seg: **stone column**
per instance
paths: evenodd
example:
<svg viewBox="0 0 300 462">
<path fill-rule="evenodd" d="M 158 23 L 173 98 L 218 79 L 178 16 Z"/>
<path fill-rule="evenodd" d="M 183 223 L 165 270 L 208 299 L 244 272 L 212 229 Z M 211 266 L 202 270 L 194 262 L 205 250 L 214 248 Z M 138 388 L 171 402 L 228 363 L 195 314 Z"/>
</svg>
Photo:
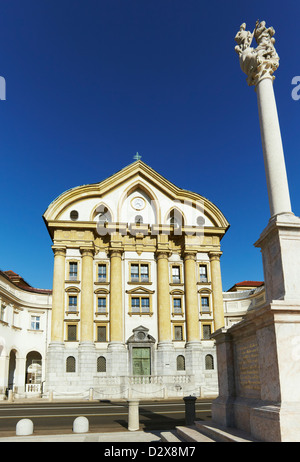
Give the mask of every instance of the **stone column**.
<svg viewBox="0 0 300 462">
<path fill-rule="evenodd" d="M 93 246 L 88 245 L 80 247 L 80 251 L 82 256 L 81 265 L 81 297 L 80 320 L 80 342 L 78 346 L 78 370 L 80 374 L 81 387 L 88 388 L 93 385 L 93 377 L 95 369 L 95 365 L 96 359 L 95 354 L 94 331 L 94 307 L 93 276 L 93 262 L 94 250 Z"/>
<path fill-rule="evenodd" d="M 168 261 L 169 253 L 164 251 L 157 253 L 157 300 L 158 322 L 158 341 L 160 348 L 165 344 L 172 344 L 171 329 L 170 297 L 169 282 L 169 268 Z"/>
<path fill-rule="evenodd" d="M 223 302 L 222 285 L 220 263 L 220 257 L 222 254 L 222 252 L 209 252 L 210 264 L 212 291 L 213 310 L 214 318 L 214 330 L 224 327 L 225 322 L 224 319 L 224 311 Z"/>
<path fill-rule="evenodd" d="M 282 142 L 275 98 L 273 89 L 274 71 L 279 67 L 279 57 L 274 46 L 275 41 L 274 37 L 275 31 L 272 27 L 267 28 L 265 21 L 257 22 L 253 33 L 245 30 L 246 24 L 242 24 L 235 38 L 238 45 L 234 49 L 239 55 L 241 70 L 247 74 L 247 82 L 249 86 L 255 86 L 257 95 L 259 118 L 266 175 L 269 201 L 271 217 L 281 214 L 292 214 L 291 206 Z M 258 46 L 255 49 L 250 46 L 254 37 Z"/>
<path fill-rule="evenodd" d="M 184 270 L 185 292 L 185 300 L 186 320 L 187 340 L 188 344 L 195 343 L 195 342 L 200 343 L 199 317 L 198 296 L 197 292 L 196 269 L 196 253 L 186 252 L 184 255 Z"/>
<path fill-rule="evenodd" d="M 271 217 L 279 214 L 292 212 L 285 163 L 281 136 L 279 123 L 276 104 L 273 88 L 273 79 L 270 75 L 269 77 L 260 79 L 256 85 L 257 99 L 261 134 L 264 160 L 267 184 Z"/>
<path fill-rule="evenodd" d="M 170 303 L 169 268 L 168 260 L 170 252 L 166 250 L 161 250 L 156 253 L 157 265 L 157 305 L 158 327 L 157 361 L 156 368 L 157 375 L 170 375 L 174 373 L 175 362 L 174 353 L 174 345 L 172 341 L 171 316 Z"/>
<path fill-rule="evenodd" d="M 119 250 L 112 249 L 110 255 L 110 347 L 124 347 L 124 317 L 123 308 L 122 285 L 122 256 L 123 250 Z"/>
<path fill-rule="evenodd" d="M 80 325 L 81 325 L 80 342 L 94 342 L 94 327 L 93 323 L 94 317 L 93 274 L 93 261 L 94 249 L 91 247 L 81 247 L 80 250 L 82 257 L 82 265 L 81 288 L 81 302 Z"/>
<path fill-rule="evenodd" d="M 112 248 L 110 251 L 110 341 L 108 347 L 108 353 L 110 357 L 108 361 L 110 365 L 109 370 L 110 375 L 120 376 L 120 375 L 128 375 L 128 364 L 127 349 L 125 345 L 124 334 L 124 309 L 122 275 L 122 259 L 123 249 L 119 248 L 118 249 Z"/>
<path fill-rule="evenodd" d="M 54 254 L 54 264 L 53 283 L 52 306 L 51 331 L 51 342 L 64 342 L 63 334 L 64 336 L 64 306 L 65 302 L 64 298 L 65 294 L 64 290 L 65 286 L 65 269 L 66 247 L 52 246 Z"/>
</svg>

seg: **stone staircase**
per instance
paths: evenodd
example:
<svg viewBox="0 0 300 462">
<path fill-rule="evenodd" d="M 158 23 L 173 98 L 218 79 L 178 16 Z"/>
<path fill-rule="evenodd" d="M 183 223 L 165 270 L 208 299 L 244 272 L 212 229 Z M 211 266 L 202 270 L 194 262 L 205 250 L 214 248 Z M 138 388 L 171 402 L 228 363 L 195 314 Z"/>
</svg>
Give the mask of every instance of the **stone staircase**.
<svg viewBox="0 0 300 462">
<path fill-rule="evenodd" d="M 175 430 L 167 431 L 161 433 L 161 441 L 164 442 L 178 443 L 185 442 L 255 442 L 256 440 L 252 438 L 249 434 L 234 428 L 227 428 L 218 426 L 210 421 L 201 422 L 196 420 L 195 425 L 186 427 L 182 426 L 178 426 Z"/>
</svg>

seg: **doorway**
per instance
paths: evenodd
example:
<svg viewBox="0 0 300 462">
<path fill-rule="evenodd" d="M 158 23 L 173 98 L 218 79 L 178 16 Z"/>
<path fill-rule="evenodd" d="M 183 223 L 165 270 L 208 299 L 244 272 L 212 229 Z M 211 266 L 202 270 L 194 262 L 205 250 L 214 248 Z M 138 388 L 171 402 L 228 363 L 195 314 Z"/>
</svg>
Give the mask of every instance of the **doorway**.
<svg viewBox="0 0 300 462">
<path fill-rule="evenodd" d="M 147 347 L 133 347 L 132 350 L 133 375 L 151 375 L 151 348 Z"/>
</svg>

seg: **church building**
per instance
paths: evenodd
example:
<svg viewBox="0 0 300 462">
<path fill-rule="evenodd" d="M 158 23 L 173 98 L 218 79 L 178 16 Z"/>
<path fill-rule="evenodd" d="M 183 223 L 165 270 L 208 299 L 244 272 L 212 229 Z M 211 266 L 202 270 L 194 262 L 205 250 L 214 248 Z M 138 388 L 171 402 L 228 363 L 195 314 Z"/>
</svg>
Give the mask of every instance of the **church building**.
<svg viewBox="0 0 300 462">
<path fill-rule="evenodd" d="M 224 315 L 220 263 L 221 250 L 220 243 L 229 226 L 222 212 L 211 202 L 199 194 L 178 188 L 142 161 L 138 160 L 102 182 L 75 187 L 63 193 L 49 205 L 43 217 L 53 242 L 54 264 L 51 322 L 51 331 L 47 347 L 44 394 L 53 393 L 55 397 L 78 396 L 91 392 L 94 398 L 163 397 L 182 396 L 193 393 L 204 396 L 217 391 L 217 368 L 214 342 L 210 338 L 211 333 L 224 325 Z"/>
</svg>

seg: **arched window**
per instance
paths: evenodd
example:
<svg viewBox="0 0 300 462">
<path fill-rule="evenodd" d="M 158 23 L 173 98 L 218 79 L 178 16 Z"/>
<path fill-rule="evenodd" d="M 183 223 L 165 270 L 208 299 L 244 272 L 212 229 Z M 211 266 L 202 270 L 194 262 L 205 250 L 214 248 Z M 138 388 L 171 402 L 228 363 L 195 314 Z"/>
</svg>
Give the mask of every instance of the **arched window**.
<svg viewBox="0 0 300 462">
<path fill-rule="evenodd" d="M 66 360 L 66 372 L 76 372 L 76 361 L 74 357 L 73 356 L 69 356 Z"/>
<path fill-rule="evenodd" d="M 208 370 L 213 370 L 214 368 L 214 360 L 212 355 L 208 354 L 207 356 L 206 354 L 205 361 L 205 369 Z"/>
<path fill-rule="evenodd" d="M 177 371 L 184 371 L 185 369 L 185 357 L 183 355 L 179 355 L 178 357 L 177 355 Z"/>
<path fill-rule="evenodd" d="M 97 358 L 97 372 L 106 372 L 106 358 L 102 356 L 101 356 Z"/>
<path fill-rule="evenodd" d="M 107 207 L 103 204 L 101 204 L 96 208 L 95 212 L 95 216 L 99 224 L 102 224 L 111 222 L 112 220 L 111 214 Z"/>
<path fill-rule="evenodd" d="M 178 228 L 184 225 L 184 221 L 182 213 L 178 210 L 176 209 L 172 209 L 168 215 L 167 222 L 172 226 L 174 226 L 174 228 Z"/>
<path fill-rule="evenodd" d="M 142 224 L 143 222 L 143 217 L 140 215 L 136 215 L 135 218 L 135 223 L 138 224 Z"/>
</svg>

